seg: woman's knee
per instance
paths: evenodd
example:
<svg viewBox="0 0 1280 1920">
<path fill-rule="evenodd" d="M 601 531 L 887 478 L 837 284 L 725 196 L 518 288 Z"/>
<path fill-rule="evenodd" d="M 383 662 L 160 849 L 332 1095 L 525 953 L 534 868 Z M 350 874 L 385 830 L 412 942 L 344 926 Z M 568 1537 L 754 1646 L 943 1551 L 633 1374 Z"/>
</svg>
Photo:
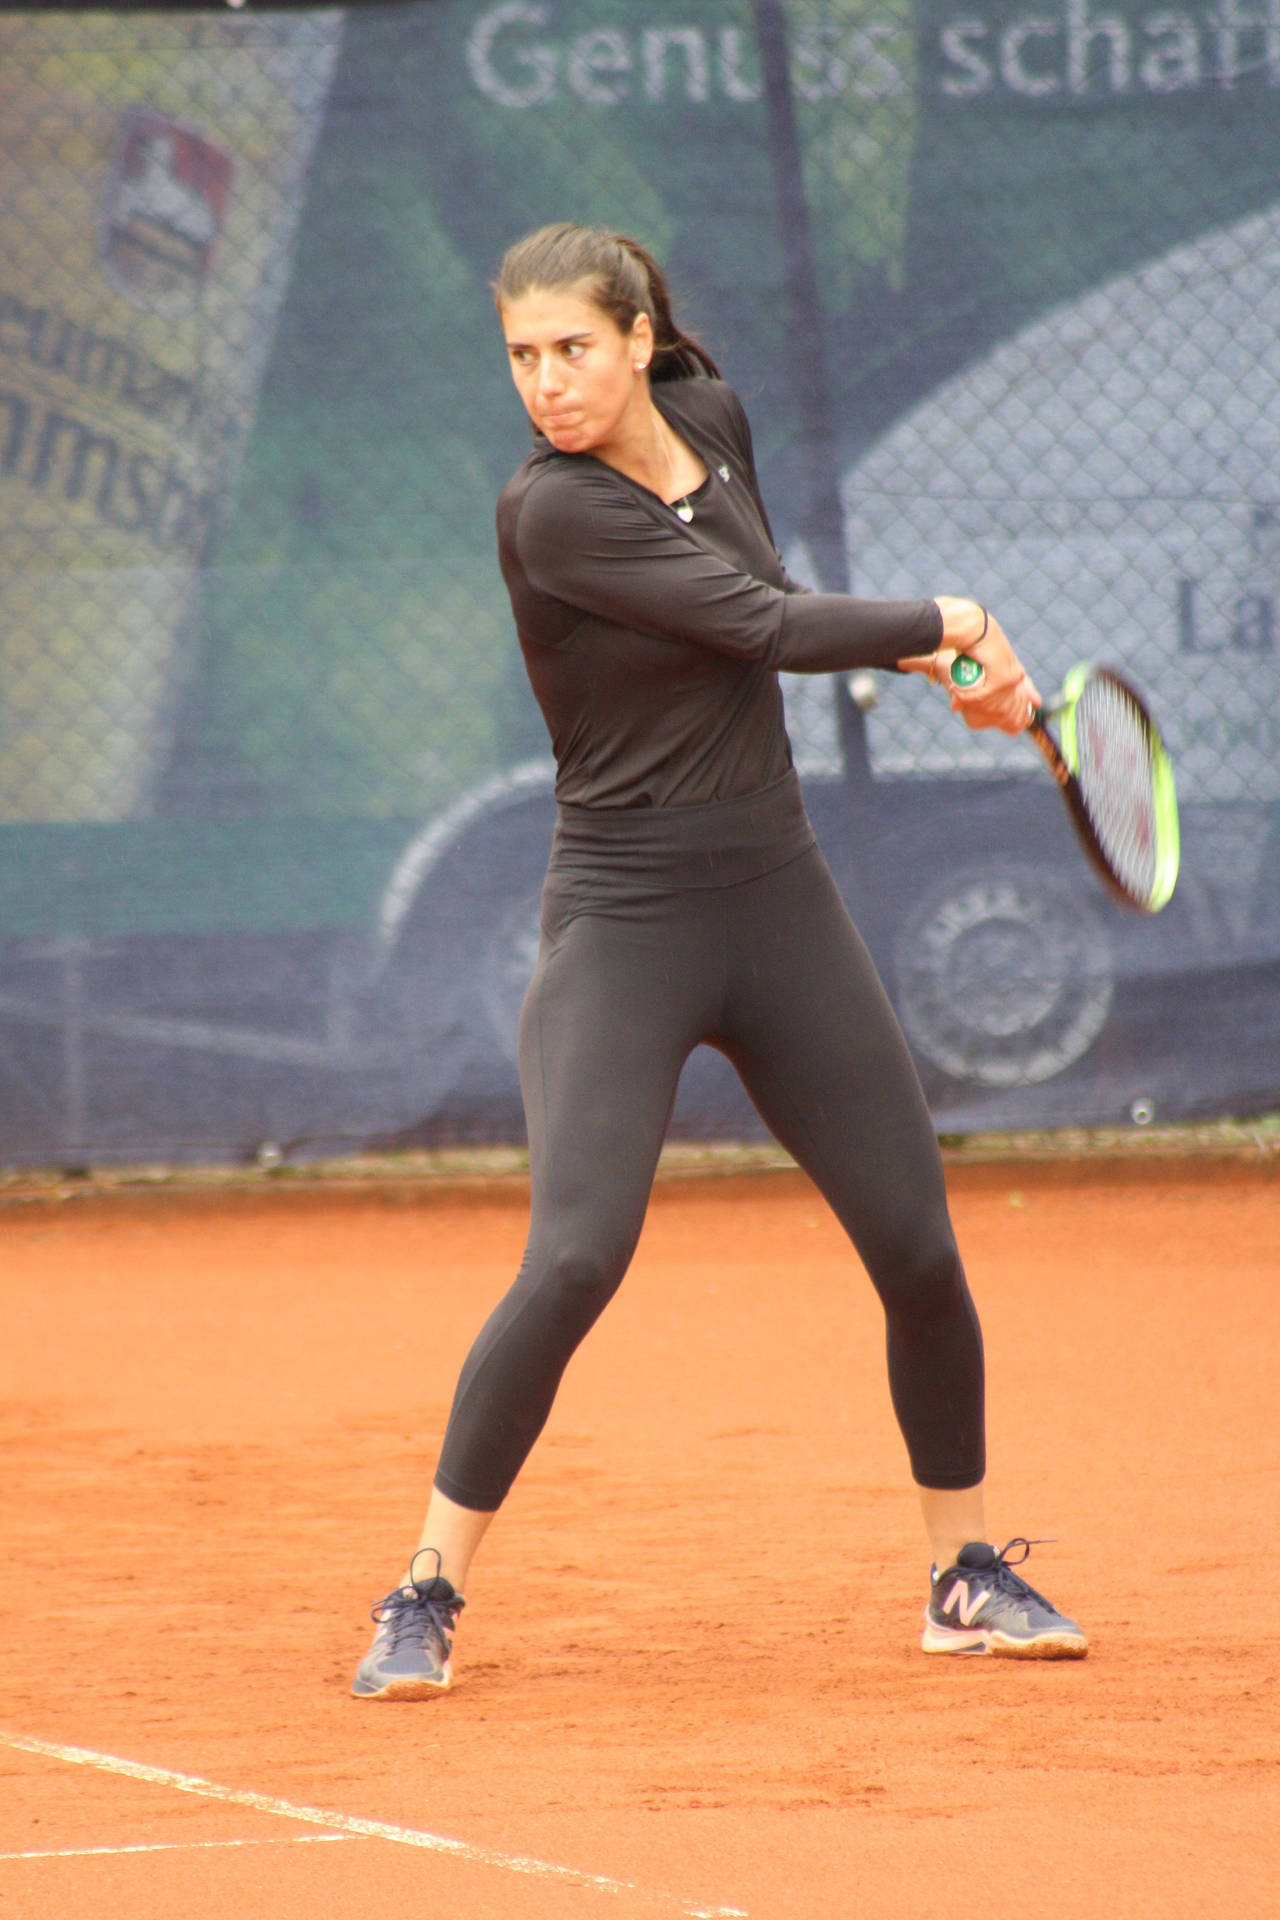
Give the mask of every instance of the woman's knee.
<svg viewBox="0 0 1280 1920">
<path fill-rule="evenodd" d="M 587 1239 L 561 1235 L 545 1245 L 530 1244 L 522 1274 L 523 1288 L 545 1318 L 581 1336 L 608 1304 L 620 1284 L 629 1263 L 630 1251 Z"/>
<path fill-rule="evenodd" d="M 948 1221 L 923 1225 L 918 1220 L 909 1222 L 879 1246 L 872 1268 L 872 1279 L 887 1311 L 928 1318 L 952 1311 L 960 1301 L 967 1299 L 967 1287 L 956 1239 Z"/>
</svg>

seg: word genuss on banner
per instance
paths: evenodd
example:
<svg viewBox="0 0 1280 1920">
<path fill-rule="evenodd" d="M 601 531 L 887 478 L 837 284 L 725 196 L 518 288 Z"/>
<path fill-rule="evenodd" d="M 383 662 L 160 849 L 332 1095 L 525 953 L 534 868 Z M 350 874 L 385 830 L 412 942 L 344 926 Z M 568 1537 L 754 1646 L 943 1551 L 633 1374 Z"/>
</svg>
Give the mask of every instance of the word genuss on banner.
<svg viewBox="0 0 1280 1920">
<path fill-rule="evenodd" d="M 1092 0 L 1058 0 L 1055 4 L 996 23 L 961 12 L 939 25 L 929 70 L 943 99 L 992 101 L 1002 95 L 1047 104 L 1165 95 L 1200 89 L 1227 91 L 1250 84 L 1280 87 L 1280 0 L 1218 0 L 1201 7 L 1158 5 L 1128 17 Z M 502 0 L 479 15 L 467 42 L 467 61 L 473 85 L 499 106 L 523 109 L 568 99 L 596 106 L 665 102 L 756 101 L 762 92 L 749 28 L 684 24 L 640 25 L 638 5 L 631 24 L 574 31 L 572 4 L 554 6 L 550 0 Z M 863 100 L 883 100 L 914 88 L 919 49 L 911 29 L 892 21 L 867 21 L 855 26 L 832 19 L 820 25 L 796 28 L 791 45 L 794 86 L 812 104 L 844 95 Z M 654 4 L 649 17 L 667 16 L 668 7 Z"/>
</svg>

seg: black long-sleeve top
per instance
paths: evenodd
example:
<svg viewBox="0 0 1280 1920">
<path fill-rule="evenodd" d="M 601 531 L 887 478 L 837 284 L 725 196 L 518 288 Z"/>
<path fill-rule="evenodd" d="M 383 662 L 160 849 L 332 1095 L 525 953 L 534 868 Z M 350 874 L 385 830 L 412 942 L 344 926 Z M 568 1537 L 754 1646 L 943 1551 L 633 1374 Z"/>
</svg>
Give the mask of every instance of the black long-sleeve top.
<svg viewBox="0 0 1280 1920">
<path fill-rule="evenodd" d="M 551 734 L 560 801 L 601 808 L 678 807 L 752 794 L 780 780 L 792 766 L 777 671 L 822 672 L 893 666 L 904 657 L 933 651 L 942 637 L 941 615 L 933 600 L 884 601 L 805 591 L 786 576 L 759 492 L 747 416 L 724 382 L 698 378 L 658 384 L 652 396 L 669 424 L 705 461 L 709 479 L 690 497 L 694 516 L 687 524 L 653 492 L 589 455 L 558 454 L 542 436 L 503 492 L 497 508 L 499 555 L 531 684 Z"/>
</svg>

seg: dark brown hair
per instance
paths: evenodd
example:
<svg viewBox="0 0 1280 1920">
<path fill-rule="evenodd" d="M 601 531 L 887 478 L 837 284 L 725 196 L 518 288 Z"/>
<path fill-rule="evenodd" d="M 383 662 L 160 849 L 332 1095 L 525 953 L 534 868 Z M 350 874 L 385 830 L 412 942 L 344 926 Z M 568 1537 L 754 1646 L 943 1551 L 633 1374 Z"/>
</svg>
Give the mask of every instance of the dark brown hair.
<svg viewBox="0 0 1280 1920">
<path fill-rule="evenodd" d="M 649 314 L 655 343 L 649 375 L 654 382 L 706 375 L 719 378 L 718 367 L 700 343 L 677 326 L 672 315 L 670 291 L 664 273 L 647 249 L 631 238 L 606 230 L 559 222 L 542 228 L 517 241 L 505 254 L 492 289 L 498 309 L 534 288 L 552 290 L 584 283 L 594 304 L 612 319 L 623 334 L 629 334 L 640 311 Z"/>
</svg>

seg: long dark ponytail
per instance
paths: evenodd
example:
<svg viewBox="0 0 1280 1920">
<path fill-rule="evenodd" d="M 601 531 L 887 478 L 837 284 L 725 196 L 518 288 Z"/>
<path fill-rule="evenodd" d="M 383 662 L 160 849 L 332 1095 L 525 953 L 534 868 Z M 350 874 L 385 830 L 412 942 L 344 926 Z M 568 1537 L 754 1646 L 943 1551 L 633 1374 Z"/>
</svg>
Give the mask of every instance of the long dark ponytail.
<svg viewBox="0 0 1280 1920">
<path fill-rule="evenodd" d="M 716 363 L 698 341 L 678 327 L 672 313 L 670 289 L 662 269 L 646 248 L 632 238 L 606 230 L 559 222 L 530 233 L 507 250 L 492 288 L 498 309 L 532 289 L 556 289 L 582 284 L 589 287 L 591 300 L 627 335 L 641 311 L 649 314 L 655 342 L 649 377 L 656 382 L 703 376 L 720 377 Z"/>
</svg>

